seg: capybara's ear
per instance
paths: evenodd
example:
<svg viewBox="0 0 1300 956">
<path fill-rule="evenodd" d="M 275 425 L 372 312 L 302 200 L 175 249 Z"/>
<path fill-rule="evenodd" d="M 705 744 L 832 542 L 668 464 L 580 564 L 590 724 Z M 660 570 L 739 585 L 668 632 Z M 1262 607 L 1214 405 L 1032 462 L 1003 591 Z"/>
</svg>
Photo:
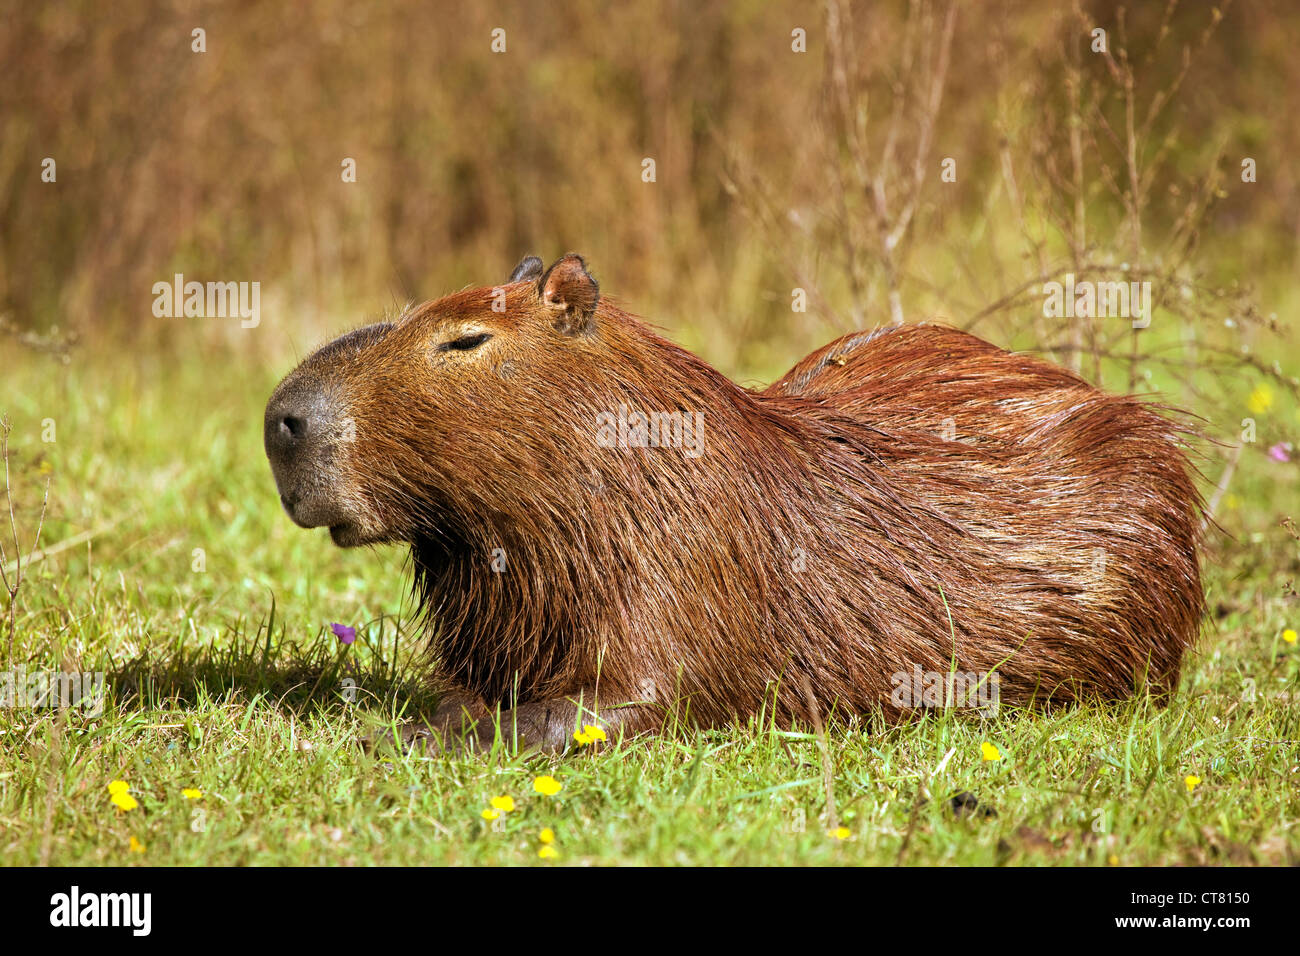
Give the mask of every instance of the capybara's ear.
<svg viewBox="0 0 1300 956">
<path fill-rule="evenodd" d="M 544 263 L 538 256 L 528 255 L 522 259 L 510 275 L 508 282 L 512 283 L 539 278 L 544 270 Z"/>
<path fill-rule="evenodd" d="M 591 332 L 595 325 L 595 313 L 599 298 L 599 285 L 588 272 L 582 257 L 571 253 L 556 261 L 539 281 L 540 294 L 544 305 L 555 313 L 554 325 L 561 333 L 572 335 Z"/>
</svg>

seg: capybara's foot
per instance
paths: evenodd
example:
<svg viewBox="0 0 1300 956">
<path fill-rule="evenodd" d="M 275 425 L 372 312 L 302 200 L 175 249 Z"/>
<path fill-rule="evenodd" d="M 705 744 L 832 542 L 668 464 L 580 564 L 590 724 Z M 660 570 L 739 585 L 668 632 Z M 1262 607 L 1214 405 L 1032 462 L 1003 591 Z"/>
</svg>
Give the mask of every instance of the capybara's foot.
<svg viewBox="0 0 1300 956">
<path fill-rule="evenodd" d="M 481 699 L 466 691 L 450 690 L 443 695 L 431 719 L 424 721 L 416 720 L 403 722 L 396 727 L 384 725 L 361 738 L 360 742 L 365 750 L 373 752 L 386 747 L 401 751 L 430 755 L 438 753 L 490 749 L 494 737 L 493 716 Z"/>
<path fill-rule="evenodd" d="M 404 751 L 421 756 L 484 754 L 491 752 L 498 741 L 514 753 L 535 750 L 562 751 L 564 742 L 557 733 L 548 738 L 541 728 L 531 722 L 518 723 L 514 712 L 506 711 L 500 715 L 500 724 L 493 718 L 485 718 L 471 722 L 435 721 L 427 722 L 413 721 L 398 726 L 393 743 Z"/>
<path fill-rule="evenodd" d="M 457 754 L 477 752 L 485 752 L 491 748 L 493 736 L 490 725 L 486 732 L 482 732 L 476 727 L 454 730 L 446 725 L 434 725 L 418 722 L 412 722 L 398 727 L 398 733 L 405 750 L 421 756 L 434 756 L 440 754 Z"/>
<path fill-rule="evenodd" d="M 647 706 L 626 706 L 612 709 L 599 716 L 575 701 L 566 699 L 526 703 L 491 716 L 482 705 L 467 706 L 464 697 L 450 698 L 429 722 L 411 721 L 394 728 L 385 727 L 363 739 L 364 746 L 372 750 L 384 745 L 425 756 L 444 754 L 487 753 L 499 742 L 512 752 L 540 751 L 558 754 L 578 749 L 598 741 L 609 741 L 656 729 L 658 721 L 654 710 Z"/>
<path fill-rule="evenodd" d="M 361 738 L 360 743 L 368 752 L 377 753 L 387 748 L 419 756 L 458 755 L 490 752 L 498 739 L 496 721 L 486 721 L 467 727 L 454 727 L 446 723 L 411 721 L 396 726 L 385 726 Z M 507 723 L 500 739 L 513 750 L 543 749 L 536 743 L 540 736 L 534 727 L 529 727 L 515 734 Z M 507 712 L 502 717 L 508 721 L 511 715 Z M 562 750 L 563 746 L 548 748 L 552 750 Z"/>
<path fill-rule="evenodd" d="M 393 751 L 421 756 L 478 752 L 486 752 L 491 749 L 495 735 L 491 725 L 483 732 L 477 727 L 454 729 L 446 724 L 418 721 L 409 721 L 395 726 L 384 725 L 358 738 L 358 742 L 366 752 L 374 754 Z"/>
</svg>

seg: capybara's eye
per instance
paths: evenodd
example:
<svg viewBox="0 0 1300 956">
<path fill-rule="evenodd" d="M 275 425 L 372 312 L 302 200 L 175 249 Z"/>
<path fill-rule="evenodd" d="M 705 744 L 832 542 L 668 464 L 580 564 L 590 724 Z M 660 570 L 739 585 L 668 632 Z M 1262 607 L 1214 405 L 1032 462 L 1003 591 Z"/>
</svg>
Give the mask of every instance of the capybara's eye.
<svg viewBox="0 0 1300 956">
<path fill-rule="evenodd" d="M 488 333 L 475 333 L 439 345 L 438 351 L 467 351 L 479 347 L 493 336 Z"/>
</svg>

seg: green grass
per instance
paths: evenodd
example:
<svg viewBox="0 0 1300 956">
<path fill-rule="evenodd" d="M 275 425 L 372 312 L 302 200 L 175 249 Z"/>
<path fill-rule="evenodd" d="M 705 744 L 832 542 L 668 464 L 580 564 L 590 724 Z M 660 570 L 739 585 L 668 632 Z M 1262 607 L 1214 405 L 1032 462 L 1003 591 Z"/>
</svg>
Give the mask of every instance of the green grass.
<svg viewBox="0 0 1300 956">
<path fill-rule="evenodd" d="M 411 629 L 404 556 L 398 549 L 339 551 L 322 532 L 299 531 L 281 514 L 261 449 L 261 407 L 277 372 L 244 358 L 216 355 L 177 369 L 160 360 L 98 364 L 81 355 L 69 368 L 26 355 L 6 374 L 0 405 L 12 418 L 12 482 L 24 541 L 34 529 L 45 474 L 52 484 L 43 542 L 53 545 L 90 536 L 31 567 L 19 598 L 14 666 L 106 671 L 107 704 L 101 717 L 43 709 L 0 709 L 0 859 L 11 864 L 879 864 L 1055 864 L 1290 863 L 1300 859 L 1300 750 L 1295 701 L 1300 650 L 1280 637 L 1296 626 L 1297 541 L 1278 522 L 1296 513 L 1295 466 L 1271 463 L 1255 450 L 1242 461 L 1223 521 L 1232 538 L 1215 539 L 1207 561 L 1211 616 L 1174 705 L 1160 711 L 1145 701 L 1049 714 L 941 715 L 892 729 L 832 726 L 828 737 L 835 809 L 851 837 L 828 838 L 822 757 L 815 737 L 752 724 L 706 732 L 687 731 L 560 759 L 535 755 L 429 759 L 357 748 L 355 739 L 398 714 L 428 707 L 421 640 Z M 110 804 L 107 784 L 127 780 L 139 806 L 125 813 Z M 490 824 L 480 814 L 497 795 L 513 796 L 517 810 Z M 953 813 L 950 799 L 967 791 L 996 815 Z M 327 631 L 331 620 L 358 626 L 359 641 L 345 649 Z M 554 798 L 534 793 L 532 780 L 552 773 L 565 788 Z M 556 861 L 538 859 L 538 832 L 555 830 Z M 40 440 L 46 418 L 55 420 L 56 441 Z M 1001 761 L 981 758 L 986 740 L 1001 750 Z"/>
</svg>

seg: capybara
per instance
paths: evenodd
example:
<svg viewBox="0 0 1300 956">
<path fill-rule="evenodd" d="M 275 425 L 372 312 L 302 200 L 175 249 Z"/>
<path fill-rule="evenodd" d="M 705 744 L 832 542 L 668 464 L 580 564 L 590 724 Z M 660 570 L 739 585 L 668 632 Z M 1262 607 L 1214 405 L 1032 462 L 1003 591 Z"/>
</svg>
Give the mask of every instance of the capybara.
<svg viewBox="0 0 1300 956">
<path fill-rule="evenodd" d="M 1162 699 L 1176 688 L 1182 657 L 1197 633 L 1204 602 L 1198 563 L 1201 506 L 1182 428 L 1137 398 L 1107 395 L 1066 370 L 943 326 L 901 326 L 845 336 L 811 354 L 766 390 L 745 389 L 604 299 L 581 257 L 567 254 L 546 270 L 529 256 L 502 286 L 465 290 L 346 334 L 312 354 L 275 389 L 265 413 L 265 446 L 285 510 L 302 527 L 326 527 L 340 547 L 403 541 L 411 547 L 415 584 L 447 693 L 432 720 L 408 735 L 483 745 L 495 728 L 526 746 L 563 749 L 586 724 L 622 734 L 656 730 L 669 713 L 706 727 L 757 714 L 781 724 L 872 713 L 893 721 L 934 700 L 935 675 L 976 674 L 995 682 L 1000 703 L 1023 706 L 1125 698 L 1144 688 Z"/>
</svg>

